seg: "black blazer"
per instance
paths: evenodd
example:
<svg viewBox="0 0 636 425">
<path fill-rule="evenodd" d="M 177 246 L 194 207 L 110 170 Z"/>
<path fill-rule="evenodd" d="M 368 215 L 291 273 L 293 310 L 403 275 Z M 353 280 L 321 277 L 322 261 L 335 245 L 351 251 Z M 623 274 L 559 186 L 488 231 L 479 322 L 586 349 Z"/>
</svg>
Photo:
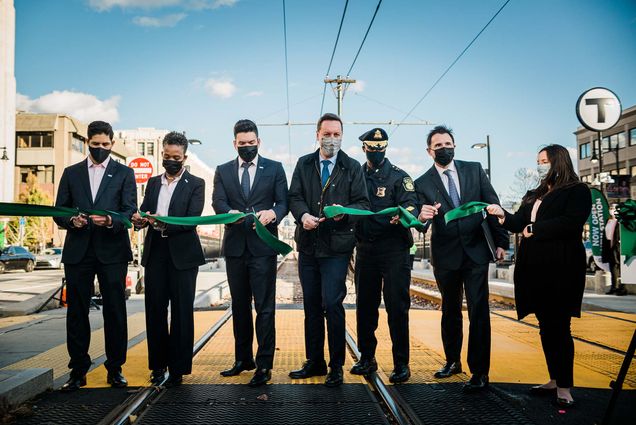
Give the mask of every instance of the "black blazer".
<svg viewBox="0 0 636 425">
<path fill-rule="evenodd" d="M 475 214 L 452 222 L 446 225 L 444 218 L 444 214 L 454 208 L 452 202 L 434 165 L 414 182 L 419 202 L 418 208 L 425 204 L 431 205 L 438 202 L 442 204 L 437 216 L 427 224 L 432 226 L 431 242 L 432 248 L 432 265 L 449 270 L 456 270 L 461 267 L 462 261 L 461 249 L 475 264 L 486 264 L 492 260 L 492 255 L 487 243 L 482 226 L 483 218 L 482 214 Z M 461 204 L 472 201 L 480 201 L 492 204 L 500 203 L 497 195 L 480 164 L 476 162 L 470 162 L 454 160 L 460 184 L 460 200 Z M 495 246 L 507 249 L 509 245 L 508 233 L 499 225 L 495 217 L 490 216 L 486 219 L 492 234 Z"/>
<path fill-rule="evenodd" d="M 117 162 L 111 157 L 98 190 L 95 201 L 92 200 L 87 163 L 87 159 L 64 169 L 59 186 L 55 206 L 89 209 L 110 210 L 120 213 L 129 219 L 136 210 L 137 200 L 136 185 L 133 169 Z M 92 243 L 98 260 L 104 264 L 111 264 L 132 261 L 132 255 L 128 231 L 120 221 L 113 219 L 112 228 L 96 226 L 89 220 L 89 225 L 79 229 L 72 226 L 70 218 L 54 218 L 54 219 L 58 226 L 67 230 L 62 258 L 62 262 L 66 264 L 78 264 L 83 260 L 88 246 Z"/>
<path fill-rule="evenodd" d="M 559 312 L 573 316 L 580 317 L 582 299 L 585 286 L 586 262 L 585 249 L 582 242 L 583 227 L 591 211 L 591 197 L 589 189 L 583 182 L 568 187 L 554 190 L 545 195 L 538 209 L 533 226 L 533 236 L 522 240 L 516 257 L 514 275 L 516 308 L 520 319 L 533 312 L 554 313 Z M 519 233 L 531 222 L 531 213 L 534 203 L 524 203 L 514 215 L 507 212 L 503 226 L 512 232 Z"/>
<path fill-rule="evenodd" d="M 170 256 L 176 269 L 183 270 L 205 264 L 205 260 L 199 237 L 196 231 L 196 226 L 185 226 L 168 224 L 163 233 L 167 237 Z M 186 170 L 182 175 L 175 188 L 169 204 L 168 215 L 178 217 L 199 216 L 203 213 L 205 192 L 205 181 L 191 174 Z M 161 184 L 161 174 L 151 178 L 148 182 L 140 211 L 156 213 Z M 145 268 L 147 264 L 154 239 L 162 237 L 160 232 L 149 230 L 146 235 L 141 263 Z"/>
<path fill-rule="evenodd" d="M 212 205 L 217 214 L 227 213 L 231 210 L 236 210 L 247 213 L 255 211 L 273 209 L 276 215 L 276 220 L 265 227 L 277 237 L 277 226 L 284 218 L 288 212 L 287 194 L 288 190 L 286 176 L 282 164 L 276 161 L 270 160 L 259 155 L 255 177 L 248 198 L 244 196 L 238 177 L 238 158 L 218 166 L 215 172 Z M 253 217 L 248 217 L 244 222 L 226 225 L 223 244 L 223 252 L 225 256 L 237 257 L 243 255 L 246 249 L 254 256 L 265 256 L 278 254 L 260 239 L 253 228 Z"/>
</svg>

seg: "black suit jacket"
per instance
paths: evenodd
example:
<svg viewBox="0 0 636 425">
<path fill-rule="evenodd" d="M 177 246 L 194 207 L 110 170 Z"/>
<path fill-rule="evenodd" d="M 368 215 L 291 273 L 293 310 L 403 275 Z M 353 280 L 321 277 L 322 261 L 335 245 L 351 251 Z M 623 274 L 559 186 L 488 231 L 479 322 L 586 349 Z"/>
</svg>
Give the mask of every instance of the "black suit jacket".
<svg viewBox="0 0 636 425">
<path fill-rule="evenodd" d="M 434 165 L 415 181 L 415 185 L 419 203 L 419 208 L 425 204 L 431 205 L 440 202 L 441 207 L 437 216 L 426 224 L 432 226 L 431 242 L 432 248 L 432 265 L 449 270 L 456 270 L 460 268 L 463 256 L 459 255 L 462 249 L 473 262 L 480 264 L 486 264 L 492 260 L 492 254 L 485 237 L 482 223 L 484 219 L 482 214 L 476 214 L 445 224 L 444 214 L 454 208 L 449 195 Z M 479 163 L 454 160 L 460 184 L 460 200 L 461 204 L 472 201 L 480 201 L 492 204 L 500 204 L 499 200 L 483 169 Z M 508 233 L 498 223 L 496 217 L 488 216 L 488 226 L 492 234 L 495 246 L 507 249 L 509 245 Z"/>
<path fill-rule="evenodd" d="M 168 225 L 163 234 L 167 236 L 170 256 L 176 269 L 183 270 L 205 264 L 205 259 L 199 237 L 196 231 L 196 226 Z M 203 213 L 205 192 L 205 180 L 190 174 L 186 169 L 178 181 L 171 198 L 168 211 L 168 216 L 184 217 L 199 216 Z M 148 182 L 140 211 L 156 213 L 161 184 L 161 174 L 151 178 Z M 161 232 L 149 230 L 145 236 L 144 247 L 141 264 L 145 267 L 147 265 L 154 238 L 162 238 Z"/>
<path fill-rule="evenodd" d="M 285 173 L 281 163 L 276 161 L 270 160 L 259 155 L 256 172 L 249 196 L 245 199 L 238 176 L 238 158 L 218 166 L 215 173 L 212 206 L 217 214 L 227 213 L 231 210 L 236 210 L 247 213 L 255 211 L 273 209 L 276 215 L 276 221 L 269 224 L 267 228 L 271 233 L 277 236 L 277 226 L 288 213 L 288 204 L 287 197 L 288 187 Z M 226 225 L 223 246 L 224 255 L 233 257 L 242 256 L 246 249 L 254 256 L 276 255 L 275 251 L 269 247 L 257 236 L 253 226 L 253 217 L 248 217 L 244 222 L 235 224 Z"/>
<path fill-rule="evenodd" d="M 59 206 L 77 208 L 107 210 L 118 212 L 129 219 L 136 210 L 137 202 L 136 185 L 133 169 L 117 162 L 111 157 L 103 177 L 94 202 L 92 198 L 87 163 L 87 159 L 66 168 L 62 174 L 55 205 Z M 54 218 L 55 222 L 61 227 L 67 230 L 62 258 L 62 262 L 66 264 L 78 264 L 83 260 L 88 246 L 92 243 L 98 260 L 104 264 L 111 264 L 132 261 L 132 255 L 128 231 L 120 221 L 113 219 L 112 228 L 96 226 L 89 220 L 89 225 L 78 229 L 72 226 L 70 218 Z"/>
</svg>

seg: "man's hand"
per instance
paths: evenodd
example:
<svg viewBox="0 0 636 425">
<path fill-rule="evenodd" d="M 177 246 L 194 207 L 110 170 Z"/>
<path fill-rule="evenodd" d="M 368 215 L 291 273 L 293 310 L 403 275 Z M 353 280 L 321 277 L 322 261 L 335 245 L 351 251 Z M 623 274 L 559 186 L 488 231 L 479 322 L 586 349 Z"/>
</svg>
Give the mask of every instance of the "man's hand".
<svg viewBox="0 0 636 425">
<path fill-rule="evenodd" d="M 81 228 L 85 227 L 88 223 L 87 217 L 84 215 L 79 215 L 71 218 L 71 222 L 74 228 Z"/>
<path fill-rule="evenodd" d="M 147 219 L 143 217 L 137 212 L 135 212 L 131 218 L 131 220 L 134 226 L 138 228 L 142 228 L 146 226 L 148 223 L 148 219 Z"/>
<path fill-rule="evenodd" d="M 111 216 L 107 215 L 108 216 L 94 215 L 90 215 L 89 217 L 95 225 L 102 227 L 112 226 L 112 220 Z"/>
<path fill-rule="evenodd" d="M 400 219 L 399 215 L 394 215 L 396 216 L 391 217 L 390 224 L 395 225 L 399 223 L 400 222 L 399 219 Z"/>
<path fill-rule="evenodd" d="M 320 219 L 308 213 L 306 213 L 301 217 L 301 221 L 305 230 L 313 230 L 317 228 L 320 222 L 324 221 L 324 217 Z"/>
<path fill-rule="evenodd" d="M 505 251 L 503 248 L 499 247 L 497 247 L 495 255 L 497 260 L 500 261 L 504 260 L 505 255 Z"/>
<path fill-rule="evenodd" d="M 261 223 L 262 224 L 266 226 L 272 222 L 276 219 L 276 215 L 274 211 L 271 209 L 267 210 L 262 210 L 257 212 L 256 215 Z"/>
<path fill-rule="evenodd" d="M 486 212 L 487 210 L 488 214 L 493 215 L 500 219 L 504 219 L 505 215 L 504 211 L 502 207 L 496 204 L 492 204 L 487 207 L 486 208 Z"/>
<path fill-rule="evenodd" d="M 334 221 L 339 221 L 343 219 L 344 218 L 344 214 L 340 214 L 333 217 L 332 217 Z M 332 204 L 332 206 L 342 206 L 339 204 Z"/>
<path fill-rule="evenodd" d="M 523 233 L 522 233 L 524 238 L 529 238 L 533 236 L 533 233 L 530 233 L 528 229 L 529 225 L 523 229 Z"/>
<path fill-rule="evenodd" d="M 418 219 L 421 222 L 425 222 L 434 218 L 438 213 L 439 208 L 441 207 L 441 203 L 437 203 L 433 205 L 423 205 L 419 214 Z"/>
<path fill-rule="evenodd" d="M 230 214 L 236 214 L 240 213 L 240 211 L 233 209 L 227 212 Z M 231 224 L 239 224 L 243 222 L 244 222 L 245 218 L 242 218 Z"/>
</svg>

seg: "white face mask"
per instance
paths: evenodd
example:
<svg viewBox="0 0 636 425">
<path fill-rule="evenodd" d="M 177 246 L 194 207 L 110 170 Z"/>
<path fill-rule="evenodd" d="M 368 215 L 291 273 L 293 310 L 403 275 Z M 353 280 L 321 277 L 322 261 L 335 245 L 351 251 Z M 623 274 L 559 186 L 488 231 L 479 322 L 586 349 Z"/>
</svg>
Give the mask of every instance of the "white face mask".
<svg viewBox="0 0 636 425">
<path fill-rule="evenodd" d="M 323 152 L 327 157 L 331 158 L 340 150 L 341 146 L 342 139 L 329 137 L 323 137 L 320 141 L 320 145 Z"/>
<path fill-rule="evenodd" d="M 550 169 L 551 165 L 552 164 L 546 163 L 544 164 L 538 164 L 537 167 L 537 171 L 540 179 L 543 180 L 547 175 Z"/>
</svg>

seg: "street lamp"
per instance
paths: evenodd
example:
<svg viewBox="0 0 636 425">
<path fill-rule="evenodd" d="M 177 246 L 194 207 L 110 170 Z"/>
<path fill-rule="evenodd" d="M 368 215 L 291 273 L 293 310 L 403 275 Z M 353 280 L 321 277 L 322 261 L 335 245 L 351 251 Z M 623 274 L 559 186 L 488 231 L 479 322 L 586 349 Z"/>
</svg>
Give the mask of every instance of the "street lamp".
<svg viewBox="0 0 636 425">
<path fill-rule="evenodd" d="M 188 139 L 188 143 L 192 145 L 200 145 L 202 144 L 201 140 L 195 139 Z"/>
<path fill-rule="evenodd" d="M 476 143 L 471 146 L 472 149 L 481 149 L 486 148 L 487 150 L 487 175 L 490 181 L 491 179 L 491 157 L 490 148 L 489 135 L 487 135 L 486 142 L 487 143 Z"/>
</svg>

